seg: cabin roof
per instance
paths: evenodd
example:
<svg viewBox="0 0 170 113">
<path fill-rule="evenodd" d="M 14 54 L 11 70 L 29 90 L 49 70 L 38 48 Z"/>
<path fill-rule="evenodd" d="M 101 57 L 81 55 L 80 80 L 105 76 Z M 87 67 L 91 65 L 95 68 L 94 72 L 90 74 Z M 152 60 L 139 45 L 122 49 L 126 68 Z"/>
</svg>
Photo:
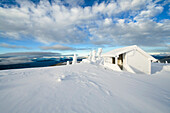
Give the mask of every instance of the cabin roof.
<svg viewBox="0 0 170 113">
<path fill-rule="evenodd" d="M 147 53 L 137 46 L 135 45 L 131 46 L 121 48 L 115 49 L 106 53 L 101 56 L 106 57 L 115 57 L 121 54 L 126 53 L 132 51 L 136 51 L 137 50 L 138 51 L 149 59 L 154 61 L 158 61 L 157 60 Z"/>
</svg>

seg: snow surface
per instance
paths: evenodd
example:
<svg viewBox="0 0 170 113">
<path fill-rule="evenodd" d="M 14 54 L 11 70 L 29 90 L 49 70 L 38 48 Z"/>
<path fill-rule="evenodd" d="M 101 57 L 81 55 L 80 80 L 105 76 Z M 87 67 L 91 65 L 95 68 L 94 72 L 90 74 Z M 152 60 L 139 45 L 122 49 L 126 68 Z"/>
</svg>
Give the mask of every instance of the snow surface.
<svg viewBox="0 0 170 113">
<path fill-rule="evenodd" d="M 164 64 L 153 64 L 152 69 L 152 75 L 138 74 L 134 74 L 126 72 L 118 72 L 106 69 L 103 67 L 98 65 L 86 64 L 80 63 L 82 64 L 63 66 L 36 68 L 23 69 L 7 70 L 0 71 L 0 113 L 170 113 L 170 65 Z"/>
</svg>

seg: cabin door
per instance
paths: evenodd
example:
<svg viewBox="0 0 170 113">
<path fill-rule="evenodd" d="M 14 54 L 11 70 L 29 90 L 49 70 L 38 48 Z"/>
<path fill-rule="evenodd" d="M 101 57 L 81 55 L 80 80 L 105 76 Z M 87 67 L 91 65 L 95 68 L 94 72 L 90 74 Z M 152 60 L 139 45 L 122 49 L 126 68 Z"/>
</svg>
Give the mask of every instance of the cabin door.
<svg viewBox="0 0 170 113">
<path fill-rule="evenodd" d="M 120 54 L 118 58 L 118 65 L 122 71 L 123 69 L 123 54 Z"/>
<path fill-rule="evenodd" d="M 112 64 L 115 64 L 115 57 L 112 57 Z"/>
</svg>

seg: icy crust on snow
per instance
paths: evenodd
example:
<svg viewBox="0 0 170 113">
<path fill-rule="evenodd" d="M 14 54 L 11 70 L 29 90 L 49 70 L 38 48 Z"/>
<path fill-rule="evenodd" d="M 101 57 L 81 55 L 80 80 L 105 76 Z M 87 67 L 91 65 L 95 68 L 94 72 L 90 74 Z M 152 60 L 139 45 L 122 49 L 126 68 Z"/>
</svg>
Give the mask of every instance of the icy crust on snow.
<svg viewBox="0 0 170 113">
<path fill-rule="evenodd" d="M 158 65 L 157 69 L 162 67 L 162 70 L 151 75 L 137 74 L 133 74 L 126 72 L 118 72 L 106 69 L 100 66 L 89 64 L 85 64 L 81 63 L 81 64 L 72 65 L 56 67 L 51 67 L 28 69 L 24 69 L 8 70 L 0 71 L 0 113 L 169 113 L 170 109 L 170 76 L 169 65 Z M 156 68 L 156 63 L 155 65 L 153 68 Z"/>
</svg>

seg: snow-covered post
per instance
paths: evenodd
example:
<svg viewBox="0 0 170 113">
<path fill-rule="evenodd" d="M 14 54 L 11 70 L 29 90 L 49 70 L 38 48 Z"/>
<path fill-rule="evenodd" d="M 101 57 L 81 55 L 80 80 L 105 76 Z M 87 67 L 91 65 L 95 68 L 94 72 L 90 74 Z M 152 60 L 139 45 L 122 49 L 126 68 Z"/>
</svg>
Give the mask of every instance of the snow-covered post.
<svg viewBox="0 0 170 113">
<path fill-rule="evenodd" d="M 67 61 L 67 65 L 69 65 L 69 61 Z"/>
<path fill-rule="evenodd" d="M 98 58 L 99 59 L 101 59 L 102 48 L 98 48 L 98 54 L 97 52 Z"/>
<path fill-rule="evenodd" d="M 115 56 L 115 63 L 117 66 L 118 62 L 118 56 Z"/>
<path fill-rule="evenodd" d="M 77 62 L 77 58 L 76 54 L 74 54 L 72 64 L 76 64 Z"/>
<path fill-rule="evenodd" d="M 92 52 L 90 51 L 88 59 L 90 62 L 92 58 Z"/>
<path fill-rule="evenodd" d="M 96 62 L 96 51 L 94 49 L 92 52 L 92 61 L 95 62 Z"/>
</svg>

